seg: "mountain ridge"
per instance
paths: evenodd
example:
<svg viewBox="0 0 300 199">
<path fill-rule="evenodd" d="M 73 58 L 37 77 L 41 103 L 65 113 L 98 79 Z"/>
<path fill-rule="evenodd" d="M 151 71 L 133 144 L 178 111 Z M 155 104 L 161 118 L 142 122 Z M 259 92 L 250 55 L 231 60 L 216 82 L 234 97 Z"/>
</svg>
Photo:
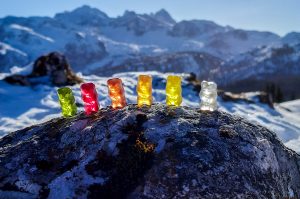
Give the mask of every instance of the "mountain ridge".
<svg viewBox="0 0 300 199">
<path fill-rule="evenodd" d="M 176 22 L 166 10 L 162 9 L 155 13 L 145 14 L 138 14 L 131 11 L 127 11 L 121 16 L 113 18 L 98 9 L 86 5 L 75 9 L 56 14 L 53 18 L 49 17 L 14 17 L 10 16 L 0 19 L 1 28 L 0 29 L 1 42 L 25 52 L 29 57 L 28 59 L 32 61 L 42 54 L 55 50 L 66 52 L 66 40 L 72 42 L 76 41 L 76 36 L 72 37 L 66 34 L 75 35 L 82 32 L 92 38 L 92 43 L 97 41 L 99 36 L 108 38 L 117 43 L 126 43 L 129 47 L 126 53 L 120 54 L 129 54 L 134 50 L 130 49 L 130 45 L 136 45 L 140 46 L 153 44 L 154 48 L 150 50 L 152 54 L 168 51 L 171 52 L 190 50 L 207 52 L 222 58 L 229 56 L 235 55 L 241 51 L 247 51 L 257 45 L 278 43 L 280 39 L 278 35 L 269 32 L 251 31 L 246 31 L 233 28 L 229 26 L 221 26 L 211 21 L 205 20 L 184 20 Z M 44 40 L 33 38 L 37 41 L 32 41 L 29 45 L 40 45 L 34 47 L 40 51 L 28 49 L 23 45 L 27 43 L 24 38 L 30 38 L 35 36 L 24 31 L 18 35 L 10 28 L 14 24 L 31 29 L 38 34 L 53 38 L 54 43 L 41 45 Z M 237 45 L 233 42 L 237 42 L 241 44 L 239 48 L 235 49 Z M 6 67 L 11 67 L 13 63 L 8 62 Z M 250 38 L 262 36 L 265 39 Z M 119 53 L 111 52 L 119 57 Z M 29 64 L 24 59 L 24 65 Z M 139 54 L 143 54 L 143 50 L 140 50 Z M 91 64 L 88 60 L 85 65 Z M 60 39 L 61 35 L 66 38 Z M 249 38 L 249 42 L 245 41 Z M 67 57 L 71 60 L 72 57 Z"/>
<path fill-rule="evenodd" d="M 254 73 L 258 70 L 271 72 L 267 74 L 259 73 L 259 78 L 254 77 L 254 81 L 262 81 L 266 75 L 271 76 L 287 66 L 293 65 L 294 69 L 286 75 L 297 75 L 291 83 L 295 85 L 298 81 L 298 64 L 300 59 L 299 53 L 300 49 L 296 47 L 300 39 L 300 33 L 293 32 L 283 37 L 268 31 L 260 31 L 236 29 L 230 26 L 221 26 L 212 21 L 204 20 L 189 20 L 175 21 L 167 11 L 162 9 L 154 13 L 146 14 L 140 14 L 133 11 L 125 11 L 123 15 L 115 17 L 111 17 L 98 9 L 86 5 L 73 10 L 56 14 L 53 18 L 49 17 L 8 17 L 0 19 L 0 71 L 9 73 L 11 68 L 16 65 L 21 67 L 29 65 L 40 56 L 55 51 L 65 54 L 75 71 L 88 75 L 94 73 L 101 76 L 118 67 L 118 72 L 132 71 L 136 70 L 141 71 L 145 68 L 149 68 L 147 60 L 152 56 L 153 63 L 158 64 L 150 70 L 166 71 L 160 63 L 168 64 L 168 71 L 193 72 L 200 78 L 216 80 L 221 86 L 236 83 L 252 75 L 246 73 Z M 279 53 L 271 59 L 262 53 L 258 55 L 260 49 L 265 47 L 272 51 L 281 52 L 286 44 L 295 50 L 290 61 Z M 200 71 L 206 70 L 207 66 L 194 61 L 194 53 L 211 54 L 205 58 L 207 63 L 214 62 L 215 57 L 223 61 L 217 66 L 213 66 L 209 72 L 204 73 Z M 134 60 L 146 60 L 138 69 L 127 64 Z M 300 97 L 300 93 L 296 87 L 288 95 Z M 186 53 L 185 61 L 176 55 Z M 276 83 L 287 80 L 287 77 L 279 78 Z M 168 56 L 169 63 L 163 61 Z M 236 71 L 231 74 L 231 69 Z M 272 62 L 271 70 L 269 62 Z M 263 90 L 262 85 L 258 89 Z"/>
</svg>

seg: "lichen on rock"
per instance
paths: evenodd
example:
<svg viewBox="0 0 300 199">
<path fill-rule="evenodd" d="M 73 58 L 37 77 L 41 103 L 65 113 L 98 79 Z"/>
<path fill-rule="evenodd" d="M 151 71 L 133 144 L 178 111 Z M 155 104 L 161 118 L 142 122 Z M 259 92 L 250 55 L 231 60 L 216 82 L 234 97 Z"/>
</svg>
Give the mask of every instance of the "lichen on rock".
<svg viewBox="0 0 300 199">
<path fill-rule="evenodd" d="M 186 107 L 171 108 L 161 104 L 156 104 L 148 108 L 139 108 L 135 105 L 129 105 L 122 109 L 113 109 L 109 107 L 102 109 L 96 114 L 88 116 L 82 113 L 70 118 L 56 118 L 45 123 L 29 127 L 9 134 L 0 140 L 0 198 L 70 198 L 205 198 L 300 198 L 300 155 L 285 147 L 278 139 L 274 133 L 263 127 L 249 122 L 244 119 L 221 111 L 209 112 L 201 112 L 200 110 Z"/>
</svg>

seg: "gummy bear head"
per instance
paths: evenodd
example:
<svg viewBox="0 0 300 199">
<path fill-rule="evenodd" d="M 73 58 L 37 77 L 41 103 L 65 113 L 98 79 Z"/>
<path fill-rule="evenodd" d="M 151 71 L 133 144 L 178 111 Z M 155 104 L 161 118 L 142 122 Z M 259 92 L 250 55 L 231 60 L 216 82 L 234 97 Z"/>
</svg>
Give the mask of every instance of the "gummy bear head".
<svg viewBox="0 0 300 199">
<path fill-rule="evenodd" d="M 114 79 L 110 79 L 107 81 L 107 85 L 108 87 L 110 92 L 113 93 L 118 93 L 122 92 L 122 80 L 118 78 L 112 78 Z"/>
<path fill-rule="evenodd" d="M 212 91 L 217 90 L 217 86 L 216 83 L 207 81 L 202 81 L 201 84 L 201 90 L 204 89 L 202 90 L 207 90 Z"/>
<path fill-rule="evenodd" d="M 97 96 L 96 88 L 94 84 L 92 83 L 86 83 L 82 84 L 80 88 L 81 88 L 81 92 L 83 101 L 87 102 L 88 101 L 93 100 L 93 101 L 97 100 L 98 97 Z"/>
<path fill-rule="evenodd" d="M 181 77 L 180 76 L 170 75 L 167 77 L 167 84 L 172 85 L 179 85 L 180 87 L 181 81 Z"/>
<path fill-rule="evenodd" d="M 73 96 L 72 90 L 71 89 L 67 87 L 62 87 L 64 88 L 59 88 L 57 91 L 59 98 L 60 102 L 62 103 L 66 103 L 66 104 L 70 102 L 72 100 Z"/>
<path fill-rule="evenodd" d="M 92 83 L 86 83 L 82 84 L 80 88 L 81 88 L 82 92 L 87 93 L 91 93 L 95 91 L 95 85 Z"/>
<path fill-rule="evenodd" d="M 139 75 L 138 80 L 138 82 L 139 86 L 147 88 L 151 88 L 152 86 L 152 77 L 148 75 Z"/>
</svg>

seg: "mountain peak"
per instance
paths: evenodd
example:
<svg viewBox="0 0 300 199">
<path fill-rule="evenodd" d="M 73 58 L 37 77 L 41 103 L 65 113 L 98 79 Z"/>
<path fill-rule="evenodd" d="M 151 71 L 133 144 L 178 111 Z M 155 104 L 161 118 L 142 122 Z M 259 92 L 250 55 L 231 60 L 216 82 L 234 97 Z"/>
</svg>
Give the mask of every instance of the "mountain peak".
<svg viewBox="0 0 300 199">
<path fill-rule="evenodd" d="M 294 32 L 287 33 L 282 39 L 283 43 L 294 45 L 295 44 L 299 44 L 300 42 L 300 33 L 298 32 L 292 31 Z"/>
<path fill-rule="evenodd" d="M 103 12 L 96 8 L 91 7 L 87 5 L 83 5 L 83 6 L 77 8 L 70 12 L 70 13 L 79 14 L 86 14 L 93 15 L 102 16 L 104 18 L 108 18 L 108 15 L 107 17 L 106 13 Z"/>
<path fill-rule="evenodd" d="M 83 5 L 79 7 L 78 7 L 73 10 L 73 12 L 79 10 L 90 10 L 95 9 L 88 5 Z"/>
<path fill-rule="evenodd" d="M 162 9 L 159 10 L 153 15 L 158 16 L 169 16 L 171 15 L 167 12 L 169 11 L 166 11 L 166 10 L 162 8 Z"/>
<path fill-rule="evenodd" d="M 127 10 L 126 10 L 123 15 L 124 18 L 133 17 L 137 16 L 137 13 L 133 11 Z"/>
<path fill-rule="evenodd" d="M 160 10 L 156 12 L 153 16 L 157 19 L 161 21 L 163 21 L 171 24 L 175 24 L 176 22 L 171 16 L 165 9 L 160 9 Z"/>
<path fill-rule="evenodd" d="M 56 14 L 55 17 L 56 19 L 66 21 L 74 21 L 77 23 L 82 24 L 80 23 L 95 22 L 104 20 L 109 19 L 109 18 L 106 13 L 103 12 L 96 8 L 91 7 L 87 5 L 83 5 L 83 6 L 77 8 L 71 11 L 64 11 L 66 12 Z"/>
</svg>

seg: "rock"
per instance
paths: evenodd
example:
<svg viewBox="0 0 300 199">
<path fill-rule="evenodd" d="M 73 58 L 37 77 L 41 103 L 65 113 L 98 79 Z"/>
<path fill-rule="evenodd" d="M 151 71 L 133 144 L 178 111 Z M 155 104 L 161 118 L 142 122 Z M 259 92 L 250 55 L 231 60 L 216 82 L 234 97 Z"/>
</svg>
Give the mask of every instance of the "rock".
<svg viewBox="0 0 300 199">
<path fill-rule="evenodd" d="M 267 104 L 272 108 L 274 108 L 274 102 L 271 94 L 269 93 L 264 92 L 260 92 L 259 99 L 260 102 L 263 103 Z"/>
<path fill-rule="evenodd" d="M 196 74 L 192 72 L 193 73 L 189 73 L 188 76 L 185 77 L 185 80 L 189 83 L 187 84 L 192 86 L 194 91 L 198 94 L 201 90 L 201 81 L 197 79 L 197 75 Z"/>
<path fill-rule="evenodd" d="M 218 92 L 218 96 L 220 96 L 222 100 L 226 102 L 230 101 L 235 102 L 239 102 L 254 103 L 254 101 L 250 99 L 247 98 L 244 93 L 236 93 L 226 92 L 222 90 L 219 90 Z"/>
<path fill-rule="evenodd" d="M 72 85 L 83 82 L 83 80 L 75 75 L 72 70 L 65 56 L 57 52 L 53 52 L 46 55 L 44 55 L 38 58 L 35 62 L 31 74 L 27 75 L 21 75 L 17 74 L 15 75 L 9 76 L 4 79 L 7 83 L 21 85 L 25 86 L 42 83 L 46 84 L 50 81 L 53 85 L 58 86 Z"/>
<path fill-rule="evenodd" d="M 4 79 L 7 83 L 18 85 L 25 86 L 30 86 L 30 83 L 27 77 L 23 75 L 20 75 L 16 74 L 16 75 L 9 76 Z"/>
<path fill-rule="evenodd" d="M 86 116 L 82 113 L 72 118 L 58 118 L 8 134 L 0 140 L 0 198 L 59 198 L 235 198 L 300 198 L 300 156 L 295 152 L 285 147 L 278 139 L 274 133 L 263 127 L 236 116 L 220 111 L 210 112 L 201 112 L 197 109 L 182 107 L 176 109 L 157 104 L 149 108 L 138 108 L 134 104 L 121 109 L 114 110 L 109 107 L 100 110 L 96 115 Z"/>
</svg>

